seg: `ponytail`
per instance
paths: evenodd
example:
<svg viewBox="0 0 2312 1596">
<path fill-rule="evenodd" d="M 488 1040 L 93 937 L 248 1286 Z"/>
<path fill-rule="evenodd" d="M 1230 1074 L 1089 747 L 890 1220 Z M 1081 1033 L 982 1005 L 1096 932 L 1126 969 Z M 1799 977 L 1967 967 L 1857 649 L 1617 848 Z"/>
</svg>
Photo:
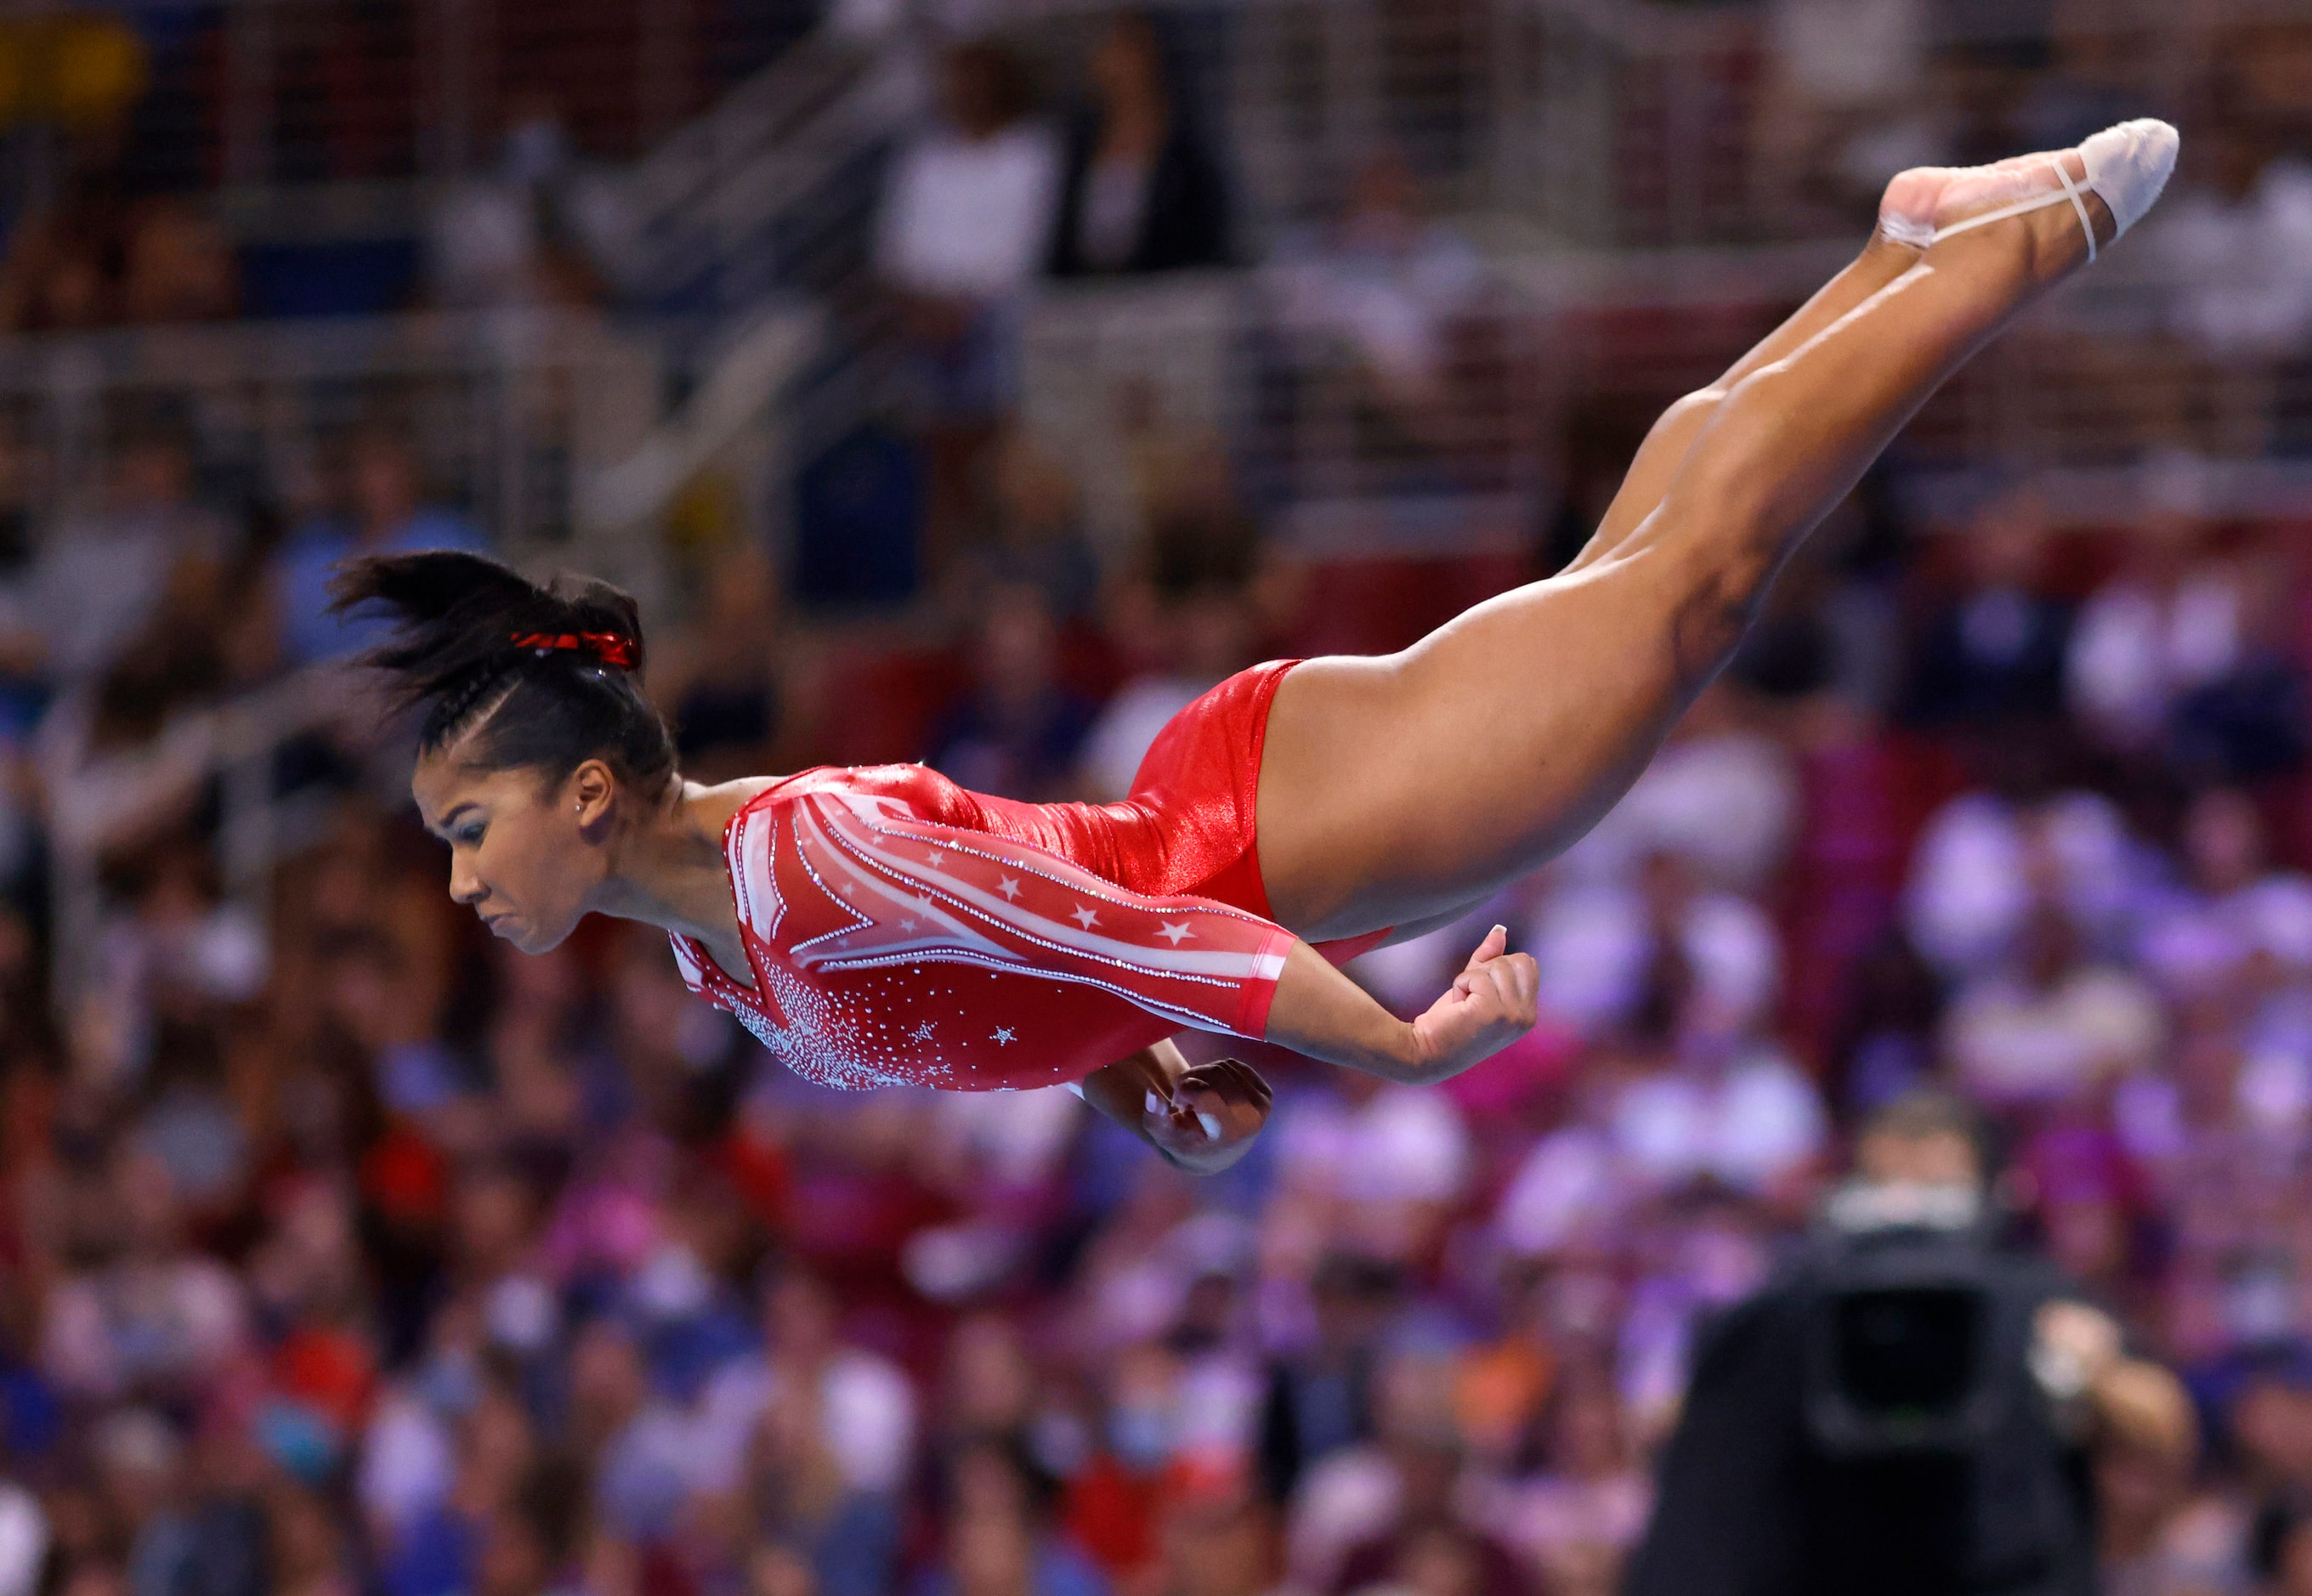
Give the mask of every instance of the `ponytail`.
<svg viewBox="0 0 2312 1596">
<path fill-rule="evenodd" d="M 638 608 L 632 597 L 605 582 L 565 575 L 542 588 L 499 562 L 464 552 L 436 551 L 358 558 L 341 563 L 331 583 L 331 614 L 381 613 L 396 623 L 392 639 L 362 656 L 360 662 L 385 675 L 397 703 L 422 711 L 419 751 L 429 754 L 463 738 L 463 760 L 484 769 L 536 769 L 557 781 L 588 758 L 601 758 L 626 782 L 647 793 L 656 793 L 675 772 L 674 748 L 666 723 L 640 690 L 644 655 Z"/>
</svg>

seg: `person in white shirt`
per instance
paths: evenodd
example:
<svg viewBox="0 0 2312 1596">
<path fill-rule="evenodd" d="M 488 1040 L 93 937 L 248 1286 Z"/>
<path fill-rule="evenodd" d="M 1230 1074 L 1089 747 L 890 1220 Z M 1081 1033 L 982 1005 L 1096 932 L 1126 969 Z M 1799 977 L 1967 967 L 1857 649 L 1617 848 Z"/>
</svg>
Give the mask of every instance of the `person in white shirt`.
<svg viewBox="0 0 2312 1596">
<path fill-rule="evenodd" d="M 841 1340 L 835 1301 L 820 1281 L 796 1268 L 775 1274 L 763 1293 L 764 1349 L 758 1354 L 732 1360 L 717 1372 L 702 1395 L 690 1443 L 695 1482 L 707 1489 L 729 1488 L 737 1481 L 757 1423 L 782 1391 L 817 1391 L 822 1441 L 850 1490 L 884 1496 L 899 1490 L 914 1464 L 917 1423 L 915 1391 L 904 1374 L 889 1360 Z"/>
<path fill-rule="evenodd" d="M 1944 1024 L 1943 1049 L 1957 1080 L 1978 1101 L 2002 1107 L 2050 1103 L 2144 1070 L 2155 1062 L 2165 1037 L 2165 1018 L 2149 985 L 2131 970 L 2094 959 L 2081 945 L 2071 918 L 2059 903 L 2044 898 L 2031 904 L 2007 957 L 1963 987 Z"/>
<path fill-rule="evenodd" d="M 909 351 L 930 472 L 926 529 L 935 564 L 982 510 L 975 483 L 1001 419 L 1012 408 L 1017 390 L 1021 312 L 1027 292 L 1047 254 L 1061 170 L 1060 143 L 1050 128 L 1029 118 L 1025 74 L 1011 55 L 990 42 L 967 41 L 950 48 L 941 65 L 941 122 L 899 151 L 894 159 L 874 233 L 876 275 L 894 297 Z"/>
<path fill-rule="evenodd" d="M 1763 1019 L 1779 991 L 1782 962 L 1780 938 L 1771 920 L 1756 903 L 1738 894 L 1703 889 L 1683 856 L 1668 850 L 1649 854 L 1625 879 L 1561 881 L 1542 898 L 1525 936 L 1538 963 L 1544 1010 L 1587 1035 L 1600 1036 L 1633 1022 L 1653 992 L 1665 955 L 1682 962 L 1695 986 L 1696 998 L 1726 1025 L 1741 1030 Z"/>
<path fill-rule="evenodd" d="M 2178 460 L 2147 471 L 2143 488 L 2152 513 L 2133 532 L 2123 567 L 2088 600 L 2072 631 L 2065 661 L 2065 694 L 2073 718 L 2098 746 L 2125 756 L 2153 754 L 2167 733 L 2172 708 L 2178 694 L 2219 680 L 2235 669 L 2243 651 L 2243 571 L 2233 562 L 2204 558 L 2197 547 L 2205 524 L 2191 467 Z"/>
<path fill-rule="evenodd" d="M 901 292 L 964 309 L 1018 294 L 1039 270 L 1049 235 L 1058 169 L 1058 144 L 1049 128 L 1028 117 L 1028 95 L 1020 67 L 1006 52 L 991 43 L 974 41 L 953 46 L 942 65 L 941 122 L 897 155 L 876 228 L 875 265 L 884 283 Z"/>
</svg>

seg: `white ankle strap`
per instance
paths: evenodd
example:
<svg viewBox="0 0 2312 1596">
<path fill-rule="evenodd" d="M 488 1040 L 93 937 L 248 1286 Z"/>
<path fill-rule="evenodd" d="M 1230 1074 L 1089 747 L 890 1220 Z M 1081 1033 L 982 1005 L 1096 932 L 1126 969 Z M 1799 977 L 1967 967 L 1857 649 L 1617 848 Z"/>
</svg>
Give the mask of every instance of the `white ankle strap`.
<svg viewBox="0 0 2312 1596">
<path fill-rule="evenodd" d="M 2097 256 L 2097 247 L 2093 222 L 2085 205 L 2081 190 L 2069 176 L 2060 158 L 2054 161 L 2054 170 L 2065 195 L 2071 202 L 2087 239 L 2089 265 L 2094 264 Z"/>
<path fill-rule="evenodd" d="M 1933 231 L 1932 241 L 1938 241 L 2006 219 L 2067 201 L 2072 205 L 2086 233 L 2089 264 L 2096 259 L 2097 249 L 2093 224 L 2084 203 L 2082 191 L 2069 176 L 2059 157 L 2050 162 L 2061 186 L 2060 191 L 2035 196 L 1992 210 Z"/>
</svg>

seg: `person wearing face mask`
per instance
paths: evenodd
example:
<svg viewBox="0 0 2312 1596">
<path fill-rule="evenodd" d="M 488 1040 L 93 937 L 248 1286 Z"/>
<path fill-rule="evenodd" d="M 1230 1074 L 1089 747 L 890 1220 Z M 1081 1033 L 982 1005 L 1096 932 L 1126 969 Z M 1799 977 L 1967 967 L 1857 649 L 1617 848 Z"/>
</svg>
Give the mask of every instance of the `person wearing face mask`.
<svg viewBox="0 0 2312 1596">
<path fill-rule="evenodd" d="M 1816 1239 L 1796 1263 L 1702 1337 L 1683 1415 L 1662 1459 L 1657 1513 L 1632 1565 L 1626 1596 L 2087 1596 L 2097 1588 L 2091 1478 L 2094 1457 L 2113 1446 L 2183 1461 L 2196 1447 L 2190 1402 L 2172 1374 L 2127 1354 L 2119 1325 L 2041 1260 L 2000 1245 L 1983 1142 L 1969 1109 L 1954 1099 L 1924 1092 L 1897 1099 L 1867 1120 L 1856 1141 L 1854 1175 L 1831 1197 Z"/>
<path fill-rule="evenodd" d="M 1087 1466 L 1069 1482 L 1062 1513 L 1070 1533 L 1113 1582 L 1125 1587 L 1152 1574 L 1160 1559 L 1160 1527 L 1169 1506 L 1183 1487 L 1187 1475 L 1178 1443 L 1178 1367 L 1176 1359 L 1160 1346 L 1151 1344 L 1127 1349 L 1111 1370 L 1099 1447 Z"/>
<path fill-rule="evenodd" d="M 585 305 L 600 301 L 603 286 L 594 267 L 591 231 L 610 222 L 602 212 L 607 197 L 600 185 L 587 182 L 573 138 L 553 98 L 539 90 L 522 90 L 511 96 L 496 167 L 480 177 L 452 186 L 437 202 L 428 221 L 425 265 L 428 297 L 443 308 L 469 310 Z"/>
</svg>

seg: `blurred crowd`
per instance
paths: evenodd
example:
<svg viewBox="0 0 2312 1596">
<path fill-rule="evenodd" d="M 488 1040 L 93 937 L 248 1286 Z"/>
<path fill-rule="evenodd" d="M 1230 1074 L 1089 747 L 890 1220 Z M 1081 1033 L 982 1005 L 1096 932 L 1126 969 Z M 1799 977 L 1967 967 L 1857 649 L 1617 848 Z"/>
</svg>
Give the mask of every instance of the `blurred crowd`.
<svg viewBox="0 0 2312 1596">
<path fill-rule="evenodd" d="M 692 999 L 652 934 L 594 922 L 550 956 L 515 956 L 456 910 L 402 789 L 407 731 L 356 700 L 248 755 L 233 710 L 374 638 L 324 609 L 329 565 L 351 553 L 491 545 L 491 528 L 432 478 L 425 432 L 390 404 L 317 445 L 297 493 L 221 476 L 197 405 L 144 395 L 106 419 L 99 489 L 55 510 L 0 472 L 0 1596 L 1606 1596 L 1649 1514 L 1649 1463 L 1675 1419 L 1697 1325 L 1761 1282 L 1806 1228 L 1858 1114 L 1924 1082 L 1961 1091 L 2000 1127 L 2007 1219 L 2191 1382 L 2205 1441 L 2194 1464 L 2106 1450 L 2096 1479 L 2107 1588 L 2124 1596 L 2312 1596 L 2312 511 L 2248 518 L 2211 508 L 2188 458 L 2142 465 L 2121 516 L 2085 523 L 2050 477 L 1984 472 L 1964 499 L 1876 475 L 1786 572 L 1750 643 L 1622 804 L 1568 854 L 1457 926 L 1352 967 L 1385 1003 L 1417 1012 L 1494 920 L 1542 964 L 1545 1023 L 1526 1042 L 1440 1090 L 1399 1089 L 1234 1042 L 1277 1086 L 1275 1116 L 1244 1164 L 1194 1182 L 1062 1093 L 834 1095 L 783 1075 L 736 1025 Z M 1329 224 L 1257 239 L 1163 31 L 1131 14 L 1102 23 L 1068 118 L 1039 118 L 1020 60 L 984 40 L 941 55 L 936 109 L 890 160 L 852 318 L 891 342 L 904 419 L 804 470 L 791 562 L 713 514 L 675 527 L 648 678 L 695 779 L 921 757 L 975 789 L 1031 799 L 1117 798 L 1166 719 L 1225 675 L 1266 657 L 1400 644 L 1505 581 L 1548 574 L 1578 549 L 1625 453 L 1609 417 L 1565 420 L 1563 514 L 1515 554 L 1308 562 L 1278 507 L 1344 493 L 1327 455 L 1142 427 L 1127 460 L 1134 540 L 1118 550 L 1087 526 L 1095 491 L 1021 421 L 1023 311 L 1041 283 L 1263 260 L 1256 385 L 1276 416 L 1336 417 L 1386 493 L 1484 490 L 1511 446 L 1512 379 L 1476 247 L 1424 205 L 1415 158 L 1386 147 L 1344 179 Z M 1848 208 L 1887 159 L 2074 137 L 2117 65 L 2050 23 L 2039 56 L 1935 56 L 1917 9 L 1893 0 L 1781 0 L 1776 178 L 1800 204 Z M 48 331 L 233 314 L 234 255 L 197 206 L 96 187 L 19 225 L 0 273 L 0 324 Z M 2305 276 L 2290 29 L 2238 54 L 2240 133 L 2188 178 L 2165 248 L 2203 263 L 2204 336 L 2289 344 Z M 436 304 L 593 303 L 607 296 L 577 144 L 543 94 L 511 105 L 496 166 L 442 199 L 429 223 L 425 294 Z M 1878 113 L 1931 55 L 1975 123 L 1887 123 Z M 237 879 L 251 769 L 284 863 Z M 900 622 L 835 626 L 809 607 L 921 590 Z"/>
<path fill-rule="evenodd" d="M 1935 528 L 1875 480 L 1792 569 L 1751 643 L 1623 804 L 1567 856 L 1455 927 L 1353 967 L 1387 1003 L 1423 1007 L 1492 919 L 1542 962 L 1546 1023 L 1528 1042 L 1440 1091 L 1400 1089 L 1231 1042 L 1277 1082 L 1277 1112 L 1249 1159 L 1212 1182 L 1180 1176 L 1064 1093 L 833 1095 L 780 1073 L 727 1018 L 690 999 L 653 935 L 596 922 L 547 957 L 512 955 L 446 901 L 440 858 L 394 787 L 399 733 L 355 713 L 289 746 L 272 774 L 325 818 L 259 898 L 223 891 L 204 716 L 239 687 L 346 654 L 364 632 L 319 610 L 327 563 L 354 549 L 484 543 L 426 494 L 405 436 L 381 423 L 345 440 L 334 510 L 267 528 L 204 498 L 185 438 L 160 414 L 120 439 L 114 496 L 84 524 L 43 540 L 5 594 L 13 754 L 0 997 L 0 1589 L 99 1591 L 692 1593 L 1563 1596 L 1607 1592 L 1648 1513 L 1648 1460 L 1674 1420 L 1697 1324 L 1761 1281 L 1805 1227 L 1856 1114 L 1922 1081 L 1956 1086 L 2002 1127 L 2010 1219 L 2191 1380 L 2208 1436 L 2199 1464 L 2106 1453 L 2097 1481 L 2112 1589 L 2162 1596 L 2312 1590 L 2312 1246 L 2299 1220 L 2312 1129 L 2312 786 L 2305 777 L 2305 529 L 2212 521 L 2156 466 L 2130 525 L 2065 525 L 2041 482 L 2017 476 Z M 864 725 L 979 789 L 1042 799 L 1118 794 L 1161 720 L 1206 685 L 1320 625 L 1309 573 L 1224 505 L 1184 497 L 1114 571 L 1082 547 L 1066 473 L 1012 432 L 997 442 L 1004 523 L 968 560 L 951 641 L 834 660 L 743 540 L 699 550 L 693 619 L 653 632 L 653 682 L 696 776 L 778 770 L 858 752 Z M 46 857 L 66 849 L 100 859 L 106 909 L 82 984 L 51 1003 Z"/>
</svg>

